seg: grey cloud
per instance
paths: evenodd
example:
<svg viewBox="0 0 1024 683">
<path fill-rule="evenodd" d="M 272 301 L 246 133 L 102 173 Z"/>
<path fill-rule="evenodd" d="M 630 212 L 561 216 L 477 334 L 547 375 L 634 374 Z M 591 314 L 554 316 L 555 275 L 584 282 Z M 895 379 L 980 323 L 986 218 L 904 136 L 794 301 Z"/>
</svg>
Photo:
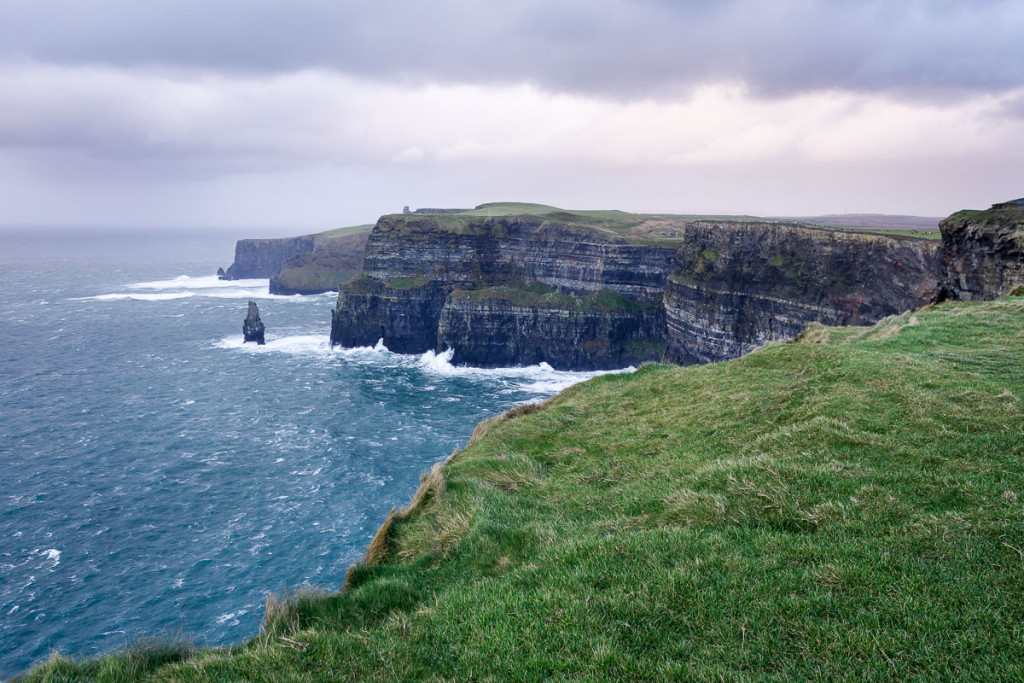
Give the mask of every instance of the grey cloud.
<svg viewBox="0 0 1024 683">
<path fill-rule="evenodd" d="M 726 78 L 743 79 L 759 94 L 778 95 L 832 88 L 860 91 L 887 90 L 927 96 L 933 93 L 999 91 L 1024 86 L 1024 4 L 1016 0 L 820 0 L 729 0 L 721 2 L 650 0 L 580 0 L 486 3 L 469 0 L 354 2 L 250 0 L 138 2 L 134 0 L 7 0 L 0 8 L 0 56 L 69 63 L 101 63 L 132 66 L 153 65 L 214 70 L 273 72 L 320 67 L 374 79 L 479 83 L 532 82 L 545 89 L 626 98 L 665 96 L 700 83 Z"/>
</svg>

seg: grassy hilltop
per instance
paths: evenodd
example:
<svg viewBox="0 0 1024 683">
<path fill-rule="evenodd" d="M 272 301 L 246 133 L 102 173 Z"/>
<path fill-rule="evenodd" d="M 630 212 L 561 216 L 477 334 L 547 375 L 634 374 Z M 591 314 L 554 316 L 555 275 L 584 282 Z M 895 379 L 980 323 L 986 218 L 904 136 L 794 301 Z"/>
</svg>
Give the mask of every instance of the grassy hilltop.
<svg viewBox="0 0 1024 683">
<path fill-rule="evenodd" d="M 307 593 L 269 602 L 265 633 L 240 647 L 212 652 L 153 645 L 81 665 L 56 657 L 32 671 L 27 680 L 241 680 L 567 678 L 775 679 L 848 678 L 1021 679 L 1024 669 L 1024 296 L 984 303 L 951 303 L 885 320 L 872 328 L 810 328 L 794 342 L 773 344 L 736 361 L 699 367 L 643 366 L 636 374 L 605 376 L 571 388 L 540 407 L 523 408 L 479 426 L 470 445 L 426 477 L 410 508 L 390 517 L 340 594 Z"/>
</svg>

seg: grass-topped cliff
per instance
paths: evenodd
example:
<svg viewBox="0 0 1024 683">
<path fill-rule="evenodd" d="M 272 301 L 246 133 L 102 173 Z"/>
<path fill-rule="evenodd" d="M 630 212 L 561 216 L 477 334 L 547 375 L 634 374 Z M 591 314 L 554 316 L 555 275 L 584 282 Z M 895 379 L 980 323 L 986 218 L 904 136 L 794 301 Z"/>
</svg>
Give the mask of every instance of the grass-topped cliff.
<svg viewBox="0 0 1024 683">
<path fill-rule="evenodd" d="M 32 671 L 28 680 L 196 680 L 611 679 L 861 679 L 1010 680 L 1024 678 L 1024 400 L 1024 297 L 1012 296 L 988 303 L 950 303 L 884 320 L 870 329 L 811 327 L 793 343 L 778 343 L 732 362 L 696 367 L 645 366 L 633 375 L 608 375 L 569 389 L 538 408 L 524 408 L 480 426 L 471 444 L 425 478 L 409 509 L 389 518 L 343 592 L 270 601 L 265 633 L 244 645 L 216 652 L 154 647 L 77 665 L 57 657 Z"/>
<path fill-rule="evenodd" d="M 642 214 L 611 210 L 568 210 L 543 204 L 514 202 L 494 202 L 480 205 L 473 209 L 442 214 L 403 214 L 408 226 L 415 226 L 416 219 L 427 219 L 435 225 L 462 233 L 487 229 L 487 224 L 478 219 L 517 216 L 532 216 L 616 236 L 637 244 L 675 242 L 683 238 L 686 226 L 695 223 L 723 223 L 780 224 L 830 230 L 875 233 L 896 236 L 937 239 L 939 235 L 937 223 L 930 230 L 919 229 L 921 224 L 928 224 L 929 219 L 918 219 L 914 217 L 877 215 L 829 216 L 806 218 L 769 218 L 747 215 L 691 214 Z"/>
</svg>

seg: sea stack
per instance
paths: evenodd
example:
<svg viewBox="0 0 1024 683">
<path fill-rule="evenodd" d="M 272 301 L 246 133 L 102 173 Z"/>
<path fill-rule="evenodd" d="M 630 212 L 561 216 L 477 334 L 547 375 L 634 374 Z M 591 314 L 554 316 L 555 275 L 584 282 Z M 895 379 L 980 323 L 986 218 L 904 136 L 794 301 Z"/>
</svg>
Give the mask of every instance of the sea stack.
<svg viewBox="0 0 1024 683">
<path fill-rule="evenodd" d="M 259 345 L 265 345 L 264 332 L 264 324 L 262 323 L 257 305 L 253 300 L 248 301 L 248 312 L 243 324 L 243 328 L 244 342 L 255 342 Z"/>
</svg>

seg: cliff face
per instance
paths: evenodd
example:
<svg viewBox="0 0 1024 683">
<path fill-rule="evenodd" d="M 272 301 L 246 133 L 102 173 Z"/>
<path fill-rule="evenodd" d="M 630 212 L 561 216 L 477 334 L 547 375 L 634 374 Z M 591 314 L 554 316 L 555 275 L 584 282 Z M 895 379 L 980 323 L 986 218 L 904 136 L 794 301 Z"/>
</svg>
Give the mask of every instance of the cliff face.
<svg viewBox="0 0 1024 683">
<path fill-rule="evenodd" d="M 941 298 L 968 300 L 989 300 L 1006 294 L 1014 285 L 1024 283 L 1024 198 L 1015 201 L 997 204 L 984 211 L 962 211 L 952 215 L 940 223 L 943 247 L 943 260 L 946 276 L 942 284 Z"/>
<path fill-rule="evenodd" d="M 614 369 L 661 359 L 665 350 L 664 337 L 665 330 L 664 309 L 658 304 L 641 304 L 608 290 L 580 297 L 545 291 L 535 285 L 524 289 L 487 288 L 470 292 L 458 290 L 448 296 L 440 314 L 438 326 L 438 342 L 441 349 L 453 349 L 452 363 L 488 367 L 538 364 L 544 362 L 558 368 Z"/>
<path fill-rule="evenodd" d="M 423 279 L 395 279 L 383 281 L 363 275 L 350 281 L 341 287 L 337 306 L 332 312 L 331 346 L 371 346 L 383 339 L 388 349 L 400 353 L 420 353 L 437 348 L 437 325 L 447 292 L 441 287 L 425 283 Z"/>
<path fill-rule="evenodd" d="M 364 250 L 369 235 L 369 231 L 362 233 L 327 239 L 316 238 L 313 251 L 297 253 L 286 260 L 280 270 L 270 277 L 269 290 L 271 294 L 316 294 L 331 291 L 337 291 L 340 285 L 358 275 L 362 271 Z"/>
<path fill-rule="evenodd" d="M 313 252 L 317 242 L 313 235 L 299 237 L 276 239 L 245 239 L 237 241 L 234 261 L 221 278 L 229 280 L 273 277 L 280 271 L 287 260 L 294 256 Z"/>
<path fill-rule="evenodd" d="M 672 269 L 675 247 L 639 244 L 561 223 L 557 217 L 518 216 L 497 218 L 456 218 L 411 215 L 382 217 L 366 245 L 363 275 L 342 287 L 332 321 L 332 345 L 372 345 L 382 338 L 389 349 L 400 352 L 454 349 L 454 361 L 486 366 L 531 364 L 543 361 L 559 368 L 610 368 L 662 357 L 664 321 L 660 300 L 666 278 Z"/>
<path fill-rule="evenodd" d="M 562 222 L 557 214 L 545 216 L 515 216 L 495 218 L 468 218 L 443 222 L 424 216 L 383 216 L 374 229 L 366 247 L 363 274 L 373 279 L 422 278 L 449 289 L 501 285 L 514 281 L 539 282 L 562 290 L 585 293 L 608 289 L 638 300 L 654 301 L 659 298 L 673 261 L 675 245 L 656 246 L 630 243 L 620 237 L 593 232 Z"/>
<path fill-rule="evenodd" d="M 488 217 L 475 214 L 383 216 L 366 243 L 363 274 L 341 287 L 332 325 L 331 344 L 372 345 L 381 339 L 395 352 L 454 349 L 453 362 L 487 366 L 548 363 L 557 368 L 586 369 L 621 367 L 651 359 L 700 364 L 739 356 L 767 342 L 796 336 L 810 322 L 859 326 L 945 298 L 994 298 L 1024 280 L 1024 200 L 998 205 L 986 212 L 960 212 L 942 222 L 943 243 L 919 239 L 843 232 L 775 222 L 687 221 L 679 218 L 594 212 Z"/>
<path fill-rule="evenodd" d="M 702 363 L 737 357 L 769 341 L 795 337 L 810 321 L 836 325 L 863 325 L 928 303 L 937 291 L 940 271 L 939 245 L 933 242 L 822 230 L 772 223 L 696 223 L 684 227 L 683 240 L 665 294 L 668 359 L 683 363 Z"/>
</svg>

